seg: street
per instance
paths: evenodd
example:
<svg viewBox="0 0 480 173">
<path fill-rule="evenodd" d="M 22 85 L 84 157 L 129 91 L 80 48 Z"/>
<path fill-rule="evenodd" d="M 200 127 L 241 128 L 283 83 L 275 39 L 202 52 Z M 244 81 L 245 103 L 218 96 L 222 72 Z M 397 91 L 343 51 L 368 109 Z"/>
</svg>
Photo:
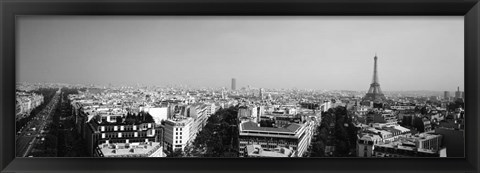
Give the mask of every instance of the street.
<svg viewBox="0 0 480 173">
<path fill-rule="evenodd" d="M 51 114 L 55 108 L 59 100 L 60 96 L 60 88 L 53 98 L 43 110 L 39 113 L 29 122 L 27 124 L 19 133 L 16 137 L 16 157 L 24 157 L 28 156 L 28 155 L 35 144 L 37 138 L 41 138 L 45 128 L 48 123 L 47 122 Z"/>
</svg>

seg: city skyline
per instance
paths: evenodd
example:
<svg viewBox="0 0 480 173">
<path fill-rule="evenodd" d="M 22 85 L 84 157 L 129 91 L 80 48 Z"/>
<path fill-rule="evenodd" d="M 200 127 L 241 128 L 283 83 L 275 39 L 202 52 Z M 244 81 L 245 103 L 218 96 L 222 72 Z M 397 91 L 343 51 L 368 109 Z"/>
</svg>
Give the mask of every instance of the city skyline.
<svg viewBox="0 0 480 173">
<path fill-rule="evenodd" d="M 17 82 L 40 82 L 114 84 L 130 84 L 163 85 L 182 84 L 198 87 L 228 87 L 230 79 L 235 78 L 237 89 L 248 85 L 260 88 L 286 88 L 366 91 L 372 78 L 372 66 L 373 58 L 377 53 L 379 78 L 383 91 L 419 90 L 452 91 L 458 86 L 462 89 L 464 84 L 463 55 L 463 21 L 461 17 L 283 17 L 130 17 L 123 18 L 111 17 L 19 17 L 17 56 Z"/>
</svg>

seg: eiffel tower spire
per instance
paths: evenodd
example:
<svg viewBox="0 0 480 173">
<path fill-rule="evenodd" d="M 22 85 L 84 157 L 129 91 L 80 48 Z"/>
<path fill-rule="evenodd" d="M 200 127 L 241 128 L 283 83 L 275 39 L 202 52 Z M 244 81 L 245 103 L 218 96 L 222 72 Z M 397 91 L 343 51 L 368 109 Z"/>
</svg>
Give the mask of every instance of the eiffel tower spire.
<svg viewBox="0 0 480 173">
<path fill-rule="evenodd" d="M 377 66 L 377 59 L 378 59 L 376 54 L 375 53 L 374 62 L 374 71 L 373 76 L 372 83 L 379 83 L 378 79 Z"/>
<path fill-rule="evenodd" d="M 370 87 L 367 94 L 365 95 L 364 100 L 378 102 L 376 103 L 381 102 L 386 99 L 382 91 L 381 90 L 378 78 L 377 63 L 378 58 L 375 52 L 374 63 L 374 69 L 372 82 L 370 85 Z"/>
</svg>

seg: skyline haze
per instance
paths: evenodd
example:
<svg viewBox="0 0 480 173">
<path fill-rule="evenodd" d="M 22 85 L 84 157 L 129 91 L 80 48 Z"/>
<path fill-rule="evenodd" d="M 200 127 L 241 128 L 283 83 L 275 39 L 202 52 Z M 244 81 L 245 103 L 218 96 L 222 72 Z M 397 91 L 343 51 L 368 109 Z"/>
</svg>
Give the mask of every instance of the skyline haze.
<svg viewBox="0 0 480 173">
<path fill-rule="evenodd" d="M 51 16 L 22 16 L 17 19 L 17 82 L 41 82 L 97 84 L 132 84 L 161 85 L 184 84 L 196 87 L 229 87 L 232 78 L 236 79 L 236 89 L 249 86 L 260 88 L 284 88 L 342 90 L 350 90 L 363 91 L 368 89 L 373 77 L 373 58 L 377 53 L 379 82 L 383 91 L 420 90 L 451 91 L 464 88 L 464 28 L 462 16 L 448 17 L 419 16 L 411 17 L 392 16 L 388 17 L 266 17 L 221 17 L 167 16 L 120 17 L 98 16 L 93 17 Z"/>
</svg>

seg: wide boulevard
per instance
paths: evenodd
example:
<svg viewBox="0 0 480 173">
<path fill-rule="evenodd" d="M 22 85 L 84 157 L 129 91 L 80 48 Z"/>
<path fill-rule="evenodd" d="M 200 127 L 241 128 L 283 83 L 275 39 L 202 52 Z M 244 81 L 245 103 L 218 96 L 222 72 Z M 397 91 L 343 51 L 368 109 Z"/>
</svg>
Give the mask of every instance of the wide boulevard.
<svg viewBox="0 0 480 173">
<path fill-rule="evenodd" d="M 61 91 L 59 88 L 55 95 L 45 108 L 36 115 L 31 121 L 27 123 L 25 127 L 21 129 L 21 131 L 17 134 L 16 139 L 16 157 L 27 157 L 37 140 L 39 140 L 42 135 L 47 124 L 47 121 L 51 115 L 57 104 L 59 100 Z"/>
</svg>

